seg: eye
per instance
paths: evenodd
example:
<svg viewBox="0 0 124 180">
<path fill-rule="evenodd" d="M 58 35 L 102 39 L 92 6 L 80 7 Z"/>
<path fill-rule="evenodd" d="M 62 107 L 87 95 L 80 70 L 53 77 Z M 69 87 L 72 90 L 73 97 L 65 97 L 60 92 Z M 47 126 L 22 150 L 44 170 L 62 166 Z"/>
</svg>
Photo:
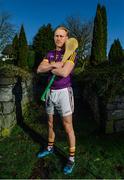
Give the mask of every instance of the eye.
<svg viewBox="0 0 124 180">
<path fill-rule="evenodd" d="M 59 38 L 64 38 L 66 36 L 60 35 L 55 35 L 56 38 L 61 37 Z"/>
<path fill-rule="evenodd" d="M 61 38 L 65 37 L 61 35 L 60 35 Z"/>
</svg>

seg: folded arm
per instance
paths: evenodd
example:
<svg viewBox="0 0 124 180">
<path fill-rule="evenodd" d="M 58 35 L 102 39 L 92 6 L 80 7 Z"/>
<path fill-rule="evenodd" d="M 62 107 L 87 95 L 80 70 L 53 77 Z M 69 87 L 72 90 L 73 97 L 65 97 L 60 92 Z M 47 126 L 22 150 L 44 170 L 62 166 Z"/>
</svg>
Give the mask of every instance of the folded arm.
<svg viewBox="0 0 124 180">
<path fill-rule="evenodd" d="M 63 62 L 57 62 L 49 63 L 48 59 L 43 59 L 43 60 L 40 64 L 37 69 L 37 73 L 42 73 L 50 71 L 55 68 L 59 68 L 63 66 Z"/>
<path fill-rule="evenodd" d="M 51 69 L 52 71 L 53 66 L 52 68 L 52 64 L 49 63 L 48 59 L 43 59 L 43 60 L 40 64 L 37 69 L 37 73 L 41 73 L 50 71 Z"/>
<path fill-rule="evenodd" d="M 75 64 L 71 61 L 66 61 L 63 65 L 63 62 L 57 62 L 49 63 L 48 59 L 43 59 L 43 60 L 40 64 L 37 69 L 37 73 L 42 73 L 50 71 L 54 74 L 58 76 L 65 77 L 66 77 L 70 74 L 73 69 Z"/>
<path fill-rule="evenodd" d="M 68 62 L 65 63 L 64 66 L 57 68 L 52 69 L 51 72 L 56 75 L 59 76 L 63 77 L 67 77 L 71 72 L 74 67 L 74 63 L 68 61 Z"/>
</svg>

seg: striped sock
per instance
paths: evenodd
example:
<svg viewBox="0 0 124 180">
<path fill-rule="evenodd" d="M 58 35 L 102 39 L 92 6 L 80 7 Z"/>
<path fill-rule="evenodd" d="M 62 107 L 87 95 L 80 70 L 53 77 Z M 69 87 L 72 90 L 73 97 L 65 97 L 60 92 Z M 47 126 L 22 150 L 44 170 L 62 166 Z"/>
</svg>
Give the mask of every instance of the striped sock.
<svg viewBox="0 0 124 180">
<path fill-rule="evenodd" d="M 48 141 L 48 145 L 47 148 L 49 152 L 53 147 L 54 143 L 54 140 L 49 138 Z"/>
<path fill-rule="evenodd" d="M 69 150 L 69 160 L 73 162 L 75 161 L 75 147 L 70 147 Z"/>
</svg>

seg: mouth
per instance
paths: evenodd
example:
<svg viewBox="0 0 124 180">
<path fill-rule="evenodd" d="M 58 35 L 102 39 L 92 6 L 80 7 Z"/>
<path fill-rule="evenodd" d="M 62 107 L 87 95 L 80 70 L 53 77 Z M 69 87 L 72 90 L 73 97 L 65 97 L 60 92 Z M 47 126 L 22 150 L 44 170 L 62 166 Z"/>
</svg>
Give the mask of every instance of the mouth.
<svg viewBox="0 0 124 180">
<path fill-rule="evenodd" d="M 58 41 L 56 41 L 57 44 L 58 42 L 58 44 L 62 42 Z"/>
</svg>

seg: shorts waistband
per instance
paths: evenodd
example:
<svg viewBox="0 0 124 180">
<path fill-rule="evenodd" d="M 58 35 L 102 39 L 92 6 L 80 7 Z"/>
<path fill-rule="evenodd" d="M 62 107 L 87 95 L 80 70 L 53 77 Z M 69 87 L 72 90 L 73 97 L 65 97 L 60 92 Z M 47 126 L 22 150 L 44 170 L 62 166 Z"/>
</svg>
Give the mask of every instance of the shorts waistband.
<svg viewBox="0 0 124 180">
<path fill-rule="evenodd" d="M 49 91 L 54 92 L 65 91 L 69 88 L 67 86 L 66 88 L 58 89 L 52 89 Z"/>
</svg>

